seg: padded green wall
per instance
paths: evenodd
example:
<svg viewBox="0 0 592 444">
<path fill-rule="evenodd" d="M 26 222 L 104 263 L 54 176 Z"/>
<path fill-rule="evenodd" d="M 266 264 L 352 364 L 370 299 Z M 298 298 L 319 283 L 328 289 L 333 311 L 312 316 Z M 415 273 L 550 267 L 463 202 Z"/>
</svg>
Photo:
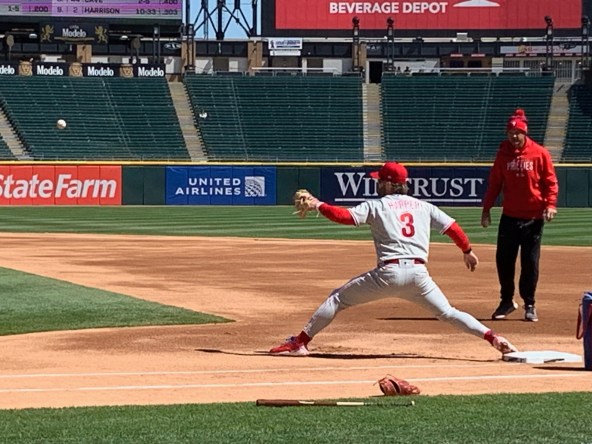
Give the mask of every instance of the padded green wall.
<svg viewBox="0 0 592 444">
<path fill-rule="evenodd" d="M 122 205 L 165 205 L 165 166 L 123 166 L 122 171 L 123 186 Z"/>
<path fill-rule="evenodd" d="M 565 183 L 559 185 L 565 188 L 566 198 L 564 206 L 569 207 L 586 207 L 590 205 L 590 190 L 592 186 L 590 182 L 590 168 L 568 168 Z"/>
<path fill-rule="evenodd" d="M 122 166 L 123 188 L 122 205 L 165 205 L 165 166 Z M 556 168 L 559 184 L 558 207 L 592 207 L 592 168 L 586 167 L 560 167 Z M 308 188 L 313 194 L 320 195 L 320 175 L 321 167 L 315 166 L 277 166 L 277 205 L 292 205 L 292 195 L 299 188 Z"/>
<path fill-rule="evenodd" d="M 278 166 L 276 179 L 277 185 L 277 205 L 293 205 L 293 195 L 296 190 L 300 188 L 305 188 L 315 195 L 320 195 L 320 167 L 299 167 L 295 166 L 287 167 Z"/>
</svg>

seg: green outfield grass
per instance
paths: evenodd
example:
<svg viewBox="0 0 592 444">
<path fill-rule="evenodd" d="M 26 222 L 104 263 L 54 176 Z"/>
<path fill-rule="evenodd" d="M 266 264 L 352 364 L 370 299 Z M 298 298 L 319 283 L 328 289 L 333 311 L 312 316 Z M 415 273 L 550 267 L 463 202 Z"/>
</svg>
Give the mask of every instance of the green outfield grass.
<svg viewBox="0 0 592 444">
<path fill-rule="evenodd" d="M 370 234 L 367 227 L 357 228 L 335 224 L 322 217 L 311 215 L 304 220 L 292 215 L 292 208 L 285 206 L 243 207 L 193 206 L 142 207 L 0 207 L 0 231 L 11 232 L 54 232 L 165 235 L 265 237 L 370 240 Z M 545 227 L 544 245 L 592 246 L 592 208 L 561 208 L 556 219 Z M 494 224 L 486 230 L 480 226 L 480 208 L 442 208 L 458 220 L 474 243 L 495 243 L 497 232 L 496 224 L 499 217 L 499 208 L 492 212 Z M 434 233 L 432 241 L 447 242 L 449 238 Z"/>
<path fill-rule="evenodd" d="M 303 407 L 281 408 L 257 407 L 253 403 L 227 404 L 51 409 L 0 411 L 0 443 L 52 444 L 65 443 L 87 444 L 102 443 L 140 444 L 187 443 L 347 443 L 355 444 L 378 443 L 478 443 L 482 444 L 531 443 L 590 444 L 590 411 L 592 396 L 588 393 L 565 393 L 557 394 L 417 397 L 415 407 L 400 407 L 406 400 L 398 398 L 380 399 L 381 407 Z"/>
</svg>

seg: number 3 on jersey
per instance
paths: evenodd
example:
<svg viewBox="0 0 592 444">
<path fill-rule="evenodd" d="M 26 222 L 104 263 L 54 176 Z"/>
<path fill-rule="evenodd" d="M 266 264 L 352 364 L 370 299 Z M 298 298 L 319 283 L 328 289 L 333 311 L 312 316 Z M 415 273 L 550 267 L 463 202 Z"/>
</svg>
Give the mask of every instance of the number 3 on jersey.
<svg viewBox="0 0 592 444">
<path fill-rule="evenodd" d="M 415 233 L 415 228 L 413 224 L 414 223 L 414 219 L 412 214 L 407 212 L 408 213 L 404 213 L 399 216 L 400 221 L 404 224 L 401 231 L 403 236 L 406 237 L 413 237 Z"/>
</svg>

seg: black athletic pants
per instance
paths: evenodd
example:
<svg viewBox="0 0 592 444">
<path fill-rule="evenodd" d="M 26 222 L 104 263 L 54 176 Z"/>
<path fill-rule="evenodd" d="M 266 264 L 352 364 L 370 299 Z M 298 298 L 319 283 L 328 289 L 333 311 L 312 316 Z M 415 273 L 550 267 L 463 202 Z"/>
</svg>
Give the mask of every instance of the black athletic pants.
<svg viewBox="0 0 592 444">
<path fill-rule="evenodd" d="M 519 219 L 503 215 L 500 220 L 497 240 L 496 261 L 498 276 L 500 284 L 500 290 L 501 302 L 511 303 L 515 290 L 515 267 L 519 248 L 520 250 L 521 271 L 519 281 L 519 293 L 525 305 L 535 305 L 535 293 L 538 280 L 540 252 L 543 228 L 544 223 L 542 219 Z"/>
</svg>

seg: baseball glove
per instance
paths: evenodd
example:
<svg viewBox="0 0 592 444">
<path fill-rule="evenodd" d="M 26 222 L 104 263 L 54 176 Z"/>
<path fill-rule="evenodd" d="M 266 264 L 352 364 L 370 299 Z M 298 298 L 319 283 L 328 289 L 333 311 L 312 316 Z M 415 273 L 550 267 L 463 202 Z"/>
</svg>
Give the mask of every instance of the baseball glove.
<svg viewBox="0 0 592 444">
<path fill-rule="evenodd" d="M 381 390 L 385 396 L 400 396 L 419 395 L 421 390 L 418 387 L 411 384 L 405 380 L 396 377 L 388 374 L 377 382 Z"/>
<path fill-rule="evenodd" d="M 300 189 L 295 192 L 293 198 L 294 202 L 294 206 L 296 210 L 293 214 L 298 214 L 302 218 L 306 217 L 308 212 L 316 210 L 320 200 L 313 196 L 308 190 L 304 189 Z"/>
</svg>

